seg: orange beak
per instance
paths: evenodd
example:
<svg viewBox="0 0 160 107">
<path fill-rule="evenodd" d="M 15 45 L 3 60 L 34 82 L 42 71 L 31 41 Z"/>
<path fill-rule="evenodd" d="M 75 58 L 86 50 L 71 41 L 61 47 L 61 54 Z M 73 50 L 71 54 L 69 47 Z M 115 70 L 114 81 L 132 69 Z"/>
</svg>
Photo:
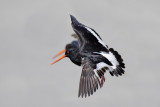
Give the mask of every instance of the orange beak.
<svg viewBox="0 0 160 107">
<path fill-rule="evenodd" d="M 63 50 L 56 55 L 51 59 L 53 59 L 57 57 L 66 51 L 66 49 Z"/>
<path fill-rule="evenodd" d="M 66 57 L 66 55 L 61 56 L 59 59 L 58 59 L 50 64 L 51 65 L 55 64 L 57 62 Z M 53 57 L 53 59 L 57 57 L 66 51 L 65 49 L 63 50 L 57 54 L 57 55 Z"/>
</svg>

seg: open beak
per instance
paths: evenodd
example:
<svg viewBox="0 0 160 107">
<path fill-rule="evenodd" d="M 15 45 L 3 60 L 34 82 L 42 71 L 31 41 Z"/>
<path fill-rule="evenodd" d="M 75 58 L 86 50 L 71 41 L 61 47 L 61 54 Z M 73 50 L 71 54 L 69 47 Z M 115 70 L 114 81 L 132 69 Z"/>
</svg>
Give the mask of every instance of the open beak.
<svg viewBox="0 0 160 107">
<path fill-rule="evenodd" d="M 65 55 L 62 56 L 58 59 L 51 63 L 50 65 L 52 65 L 64 58 L 67 56 Z M 63 50 L 57 54 L 57 55 L 53 57 L 53 59 L 57 57 L 66 51 L 65 49 Z"/>
<path fill-rule="evenodd" d="M 63 50 L 56 55 L 51 59 L 53 59 L 57 57 L 66 51 L 66 49 Z"/>
</svg>

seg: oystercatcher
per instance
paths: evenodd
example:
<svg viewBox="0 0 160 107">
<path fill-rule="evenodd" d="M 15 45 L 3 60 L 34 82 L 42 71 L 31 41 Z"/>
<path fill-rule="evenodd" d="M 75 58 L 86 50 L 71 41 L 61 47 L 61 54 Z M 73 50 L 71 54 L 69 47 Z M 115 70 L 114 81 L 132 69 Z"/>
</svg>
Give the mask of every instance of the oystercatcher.
<svg viewBox="0 0 160 107">
<path fill-rule="evenodd" d="M 87 97 L 87 95 L 89 96 L 93 94 L 98 88 L 99 86 L 100 88 L 104 85 L 103 84 L 105 81 L 104 73 L 107 71 L 113 76 L 117 76 L 124 74 L 125 70 L 124 72 L 125 65 L 123 62 L 123 60 L 117 51 L 116 51 L 112 48 L 108 48 L 108 46 L 104 44 L 104 43 L 101 38 L 95 30 L 82 24 L 79 22 L 77 20 L 74 16 L 70 15 L 71 19 L 71 23 L 72 27 L 78 38 L 78 40 L 74 41 L 69 44 L 66 45 L 65 49 L 55 56 L 54 58 L 60 55 L 65 52 L 65 55 L 64 55 L 57 60 L 52 63 L 51 64 L 51 65 L 62 59 L 66 57 L 69 57 L 71 61 L 75 64 L 79 66 L 82 66 L 82 71 L 80 79 L 79 88 L 78 98 L 79 97 L 81 96 L 83 99 L 83 96 Z"/>
</svg>

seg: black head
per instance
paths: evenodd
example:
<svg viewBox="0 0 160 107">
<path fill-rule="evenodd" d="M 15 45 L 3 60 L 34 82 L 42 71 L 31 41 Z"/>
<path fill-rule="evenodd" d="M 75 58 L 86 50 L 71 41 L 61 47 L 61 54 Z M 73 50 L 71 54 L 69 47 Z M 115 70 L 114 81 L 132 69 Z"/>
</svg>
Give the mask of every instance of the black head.
<svg viewBox="0 0 160 107">
<path fill-rule="evenodd" d="M 52 58 L 54 58 L 60 55 L 65 52 L 65 55 L 64 55 L 57 60 L 52 63 L 51 65 L 66 57 L 70 58 L 71 61 L 75 64 L 80 66 L 81 64 L 81 57 L 79 55 L 79 45 L 78 41 L 72 41 L 71 43 L 66 45 L 65 49 L 63 50 L 54 57 Z"/>
<path fill-rule="evenodd" d="M 79 51 L 79 47 L 76 41 L 74 41 L 71 43 L 66 45 L 65 50 L 66 48 L 65 56 L 66 54 L 66 58 L 67 57 L 71 56 L 75 54 L 75 52 Z"/>
<path fill-rule="evenodd" d="M 66 52 L 65 53 L 66 57 L 70 58 L 71 61 L 75 64 L 80 66 L 81 64 L 81 58 L 79 54 L 79 46 L 78 41 L 74 41 L 71 43 L 66 45 Z"/>
</svg>

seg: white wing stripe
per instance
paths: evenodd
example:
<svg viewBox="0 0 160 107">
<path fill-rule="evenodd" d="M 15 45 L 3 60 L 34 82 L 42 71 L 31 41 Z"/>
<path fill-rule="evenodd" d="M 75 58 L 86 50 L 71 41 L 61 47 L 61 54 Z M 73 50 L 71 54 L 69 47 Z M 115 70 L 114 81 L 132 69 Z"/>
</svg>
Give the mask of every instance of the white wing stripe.
<svg viewBox="0 0 160 107">
<path fill-rule="evenodd" d="M 93 70 L 95 71 L 100 70 L 105 67 L 108 67 L 110 71 L 114 71 L 113 70 L 112 66 L 110 66 L 107 64 L 103 62 L 99 62 L 101 63 L 96 64 L 96 69 Z"/>
<path fill-rule="evenodd" d="M 115 69 L 117 65 L 119 65 L 118 61 L 117 60 L 114 55 L 110 52 L 109 53 L 101 52 L 100 54 L 107 58 L 112 64 L 114 69 Z"/>
<path fill-rule="evenodd" d="M 103 45 L 103 46 L 107 48 L 105 44 L 104 43 L 94 31 L 89 28 L 90 27 L 85 26 L 85 28 L 93 34 L 97 39 L 99 43 Z"/>
</svg>

